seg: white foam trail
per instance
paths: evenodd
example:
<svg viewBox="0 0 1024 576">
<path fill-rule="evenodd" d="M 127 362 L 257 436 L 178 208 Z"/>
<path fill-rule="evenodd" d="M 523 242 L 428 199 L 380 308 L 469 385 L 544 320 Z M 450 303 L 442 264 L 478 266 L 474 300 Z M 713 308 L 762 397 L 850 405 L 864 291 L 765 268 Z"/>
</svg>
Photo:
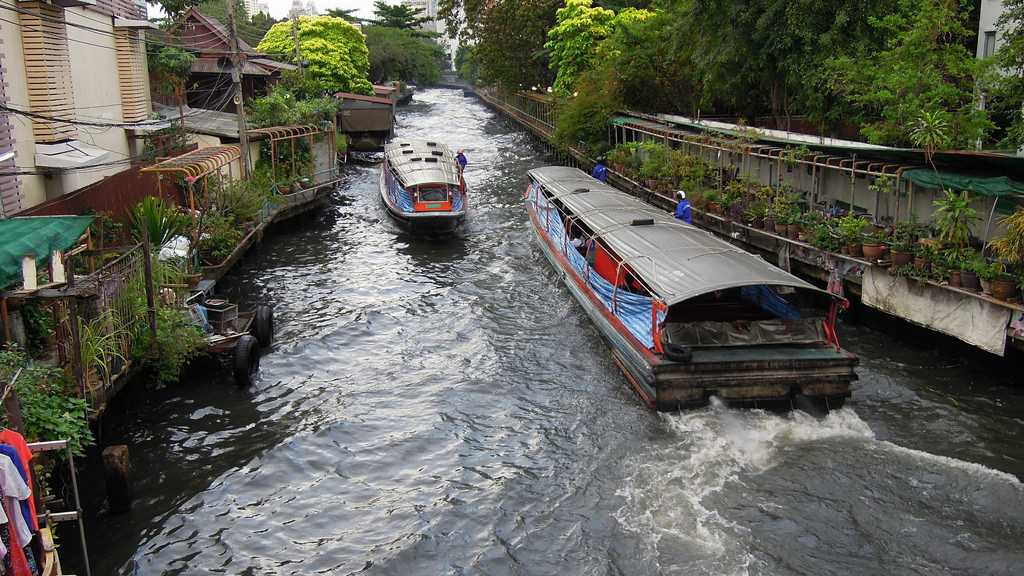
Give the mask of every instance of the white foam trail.
<svg viewBox="0 0 1024 576">
<path fill-rule="evenodd" d="M 782 416 L 755 410 L 733 411 L 717 402 L 707 409 L 661 416 L 672 434 L 656 448 L 655 454 L 646 454 L 631 465 L 634 470 L 618 493 L 626 502 L 615 515 L 624 528 L 640 536 L 665 572 L 745 575 L 754 559 L 735 535 L 746 531 L 705 506 L 707 498 L 738 478 L 739 473 L 763 470 L 773 465 L 774 455 L 781 446 L 833 438 L 874 439 L 871 429 L 850 410 L 834 411 L 822 420 L 798 411 Z M 659 543 L 667 537 L 674 542 L 664 548 L 673 550 L 674 558 L 659 549 Z"/>
</svg>

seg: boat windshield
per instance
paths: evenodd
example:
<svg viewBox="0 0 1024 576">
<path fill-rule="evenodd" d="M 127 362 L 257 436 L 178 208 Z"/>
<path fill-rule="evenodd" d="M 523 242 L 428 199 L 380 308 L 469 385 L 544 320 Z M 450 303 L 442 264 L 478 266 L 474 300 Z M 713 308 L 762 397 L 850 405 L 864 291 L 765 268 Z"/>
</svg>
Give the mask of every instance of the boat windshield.
<svg viewBox="0 0 1024 576">
<path fill-rule="evenodd" d="M 442 186 L 421 186 L 418 190 L 418 196 L 420 201 L 429 202 L 448 201 L 448 195 L 447 188 Z"/>
</svg>

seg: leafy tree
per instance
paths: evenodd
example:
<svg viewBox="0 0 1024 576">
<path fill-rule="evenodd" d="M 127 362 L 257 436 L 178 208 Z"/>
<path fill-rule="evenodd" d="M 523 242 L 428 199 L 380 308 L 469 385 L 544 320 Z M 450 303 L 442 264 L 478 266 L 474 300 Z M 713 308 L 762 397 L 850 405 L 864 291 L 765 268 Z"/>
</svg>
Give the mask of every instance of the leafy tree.
<svg viewBox="0 0 1024 576">
<path fill-rule="evenodd" d="M 614 28 L 615 13 L 610 10 L 592 6 L 591 0 L 566 0 L 565 6 L 556 11 L 556 25 L 547 32 L 548 41 L 543 45 L 549 52 L 551 65 L 557 72 L 554 88 L 560 93 L 567 94 L 573 91 L 577 78 L 582 72 L 593 68 L 597 44 L 611 34 Z"/>
<path fill-rule="evenodd" d="M 358 23 L 362 22 L 362 19 L 356 15 L 359 9 L 350 9 L 332 8 L 325 11 L 325 15 L 335 17 L 341 18 L 351 23 Z"/>
<path fill-rule="evenodd" d="M 834 75 L 831 87 L 854 105 L 864 133 L 872 143 L 905 144 L 912 142 L 912 132 L 922 110 L 934 115 L 942 111 L 949 115 L 949 143 L 958 147 L 969 147 L 991 127 L 986 114 L 975 106 L 974 91 L 978 67 L 973 55 L 964 45 L 972 33 L 964 26 L 967 10 L 962 10 L 961 0 L 899 0 L 897 11 L 872 21 L 872 25 L 891 39 L 882 50 L 857 57 L 847 56 L 831 59 L 829 68 Z"/>
<path fill-rule="evenodd" d="M 304 124 L 317 124 L 324 119 L 333 121 L 337 111 L 337 101 L 332 97 L 308 98 L 304 99 L 296 96 L 286 85 L 276 85 L 267 96 L 256 98 L 249 101 L 247 111 L 252 125 L 256 127 L 265 127 Z"/>
<path fill-rule="evenodd" d="M 192 7 L 199 6 L 204 0 L 156 0 L 155 3 L 161 7 L 168 18 L 172 20 L 175 19 Z"/>
<path fill-rule="evenodd" d="M 301 16 L 299 20 L 298 30 L 299 42 L 303 58 L 307 65 L 305 71 L 306 80 L 313 91 L 323 95 L 341 91 L 371 95 L 373 91 L 371 83 L 366 79 L 369 68 L 368 53 L 364 36 L 356 27 L 340 18 L 328 16 Z M 292 22 L 284 21 L 273 25 L 259 44 L 256 50 L 276 54 L 295 54 L 295 43 L 292 36 Z"/>
<path fill-rule="evenodd" d="M 371 81 L 377 83 L 389 80 L 397 80 L 425 85 L 434 84 L 440 79 L 440 63 L 445 57 L 443 49 L 433 41 L 421 37 L 406 29 L 377 26 L 369 26 L 364 29 L 369 56 Z"/>
<path fill-rule="evenodd" d="M 1000 119 L 1007 130 L 1001 144 L 1016 149 L 1024 146 L 1024 112 L 1021 107 L 1024 100 L 1024 0 L 1002 0 L 1003 11 L 997 24 L 1001 42 L 1000 46 L 989 65 L 985 85 L 989 91 L 993 117 Z"/>
<path fill-rule="evenodd" d="M 421 10 L 412 8 L 404 4 L 389 5 L 383 0 L 375 0 L 374 5 L 374 13 L 377 25 L 384 27 L 395 28 L 410 30 L 416 28 L 432 19 L 424 16 Z"/>
<path fill-rule="evenodd" d="M 479 67 L 476 60 L 475 51 L 475 46 L 461 44 L 458 48 L 454 60 L 455 70 L 462 79 L 472 84 L 476 83 L 479 73 Z"/>
</svg>

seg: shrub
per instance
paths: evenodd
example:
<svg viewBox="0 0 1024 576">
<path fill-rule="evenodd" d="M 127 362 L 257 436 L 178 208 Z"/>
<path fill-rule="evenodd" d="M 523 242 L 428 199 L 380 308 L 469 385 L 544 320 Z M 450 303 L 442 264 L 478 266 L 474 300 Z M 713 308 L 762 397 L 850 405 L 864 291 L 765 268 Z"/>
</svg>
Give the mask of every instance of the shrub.
<svg viewBox="0 0 1024 576">
<path fill-rule="evenodd" d="M 134 237 L 140 241 L 144 238 L 147 231 L 150 243 L 158 247 L 162 246 L 176 236 L 184 234 L 189 228 L 191 224 L 191 218 L 176 207 L 159 197 L 149 196 L 140 201 L 133 209 L 130 216 Z"/>
<path fill-rule="evenodd" d="M 202 236 L 199 242 L 199 252 L 203 262 L 214 265 L 219 264 L 228 258 L 241 241 L 243 237 L 243 233 L 235 224 L 231 217 L 220 214 L 212 213 L 205 216 L 206 233 Z"/>
<path fill-rule="evenodd" d="M 19 368 L 24 368 L 15 385 L 20 402 L 25 429 L 26 441 L 34 441 L 66 439 L 73 454 L 82 455 L 85 447 L 94 442 L 89 427 L 86 401 L 77 396 L 77 392 L 62 371 L 53 367 L 30 363 L 23 352 L 13 348 L 0 350 L 0 381 L 9 382 Z"/>
<path fill-rule="evenodd" d="M 204 348 L 206 340 L 202 330 L 194 324 L 186 311 L 170 307 L 160 307 L 157 312 L 157 331 L 154 355 L 147 360 L 148 365 L 153 369 L 159 382 L 164 383 L 172 383 L 178 381 L 182 368 L 186 362 L 194 357 Z M 150 349 L 152 338 L 148 331 L 137 342 L 136 356 L 144 356 L 146 351 Z"/>
</svg>

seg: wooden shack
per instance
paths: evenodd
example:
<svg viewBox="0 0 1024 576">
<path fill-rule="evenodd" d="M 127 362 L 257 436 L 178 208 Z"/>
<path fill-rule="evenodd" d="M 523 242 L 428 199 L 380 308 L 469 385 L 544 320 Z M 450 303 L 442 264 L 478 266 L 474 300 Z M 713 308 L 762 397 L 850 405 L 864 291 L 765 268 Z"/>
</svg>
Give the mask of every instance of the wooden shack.
<svg viewBox="0 0 1024 576">
<path fill-rule="evenodd" d="M 341 99 L 337 125 L 341 131 L 348 137 L 350 149 L 360 151 L 380 151 L 388 139 L 392 136 L 394 128 L 394 102 L 388 98 L 348 93 L 336 93 L 335 97 Z"/>
</svg>

